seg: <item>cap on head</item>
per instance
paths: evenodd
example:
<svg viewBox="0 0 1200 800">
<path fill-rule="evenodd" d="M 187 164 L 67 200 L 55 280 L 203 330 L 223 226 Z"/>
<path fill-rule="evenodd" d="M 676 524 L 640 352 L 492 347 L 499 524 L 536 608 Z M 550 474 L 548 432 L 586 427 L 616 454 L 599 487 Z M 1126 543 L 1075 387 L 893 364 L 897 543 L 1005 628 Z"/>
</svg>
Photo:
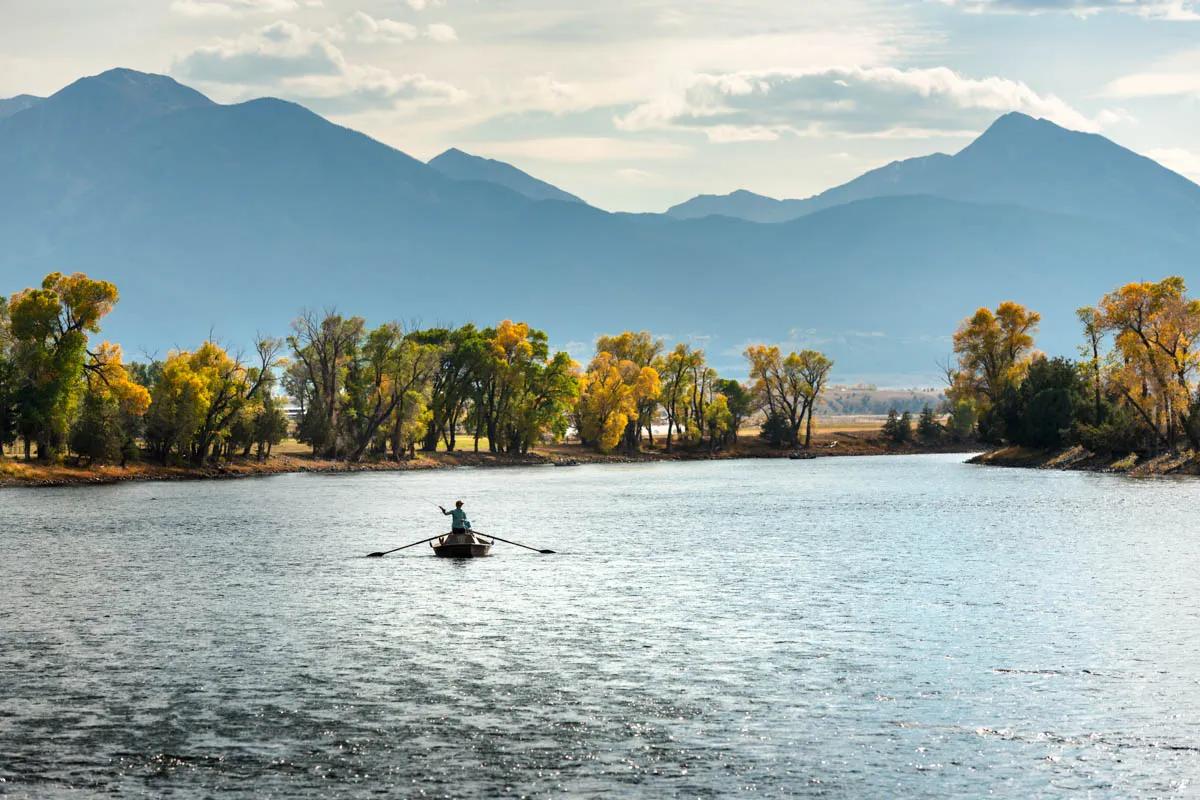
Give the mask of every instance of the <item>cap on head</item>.
<svg viewBox="0 0 1200 800">
<path fill-rule="evenodd" d="M 459 500 L 455 502 L 456 507 L 459 507 L 463 506 L 463 501 Z"/>
</svg>

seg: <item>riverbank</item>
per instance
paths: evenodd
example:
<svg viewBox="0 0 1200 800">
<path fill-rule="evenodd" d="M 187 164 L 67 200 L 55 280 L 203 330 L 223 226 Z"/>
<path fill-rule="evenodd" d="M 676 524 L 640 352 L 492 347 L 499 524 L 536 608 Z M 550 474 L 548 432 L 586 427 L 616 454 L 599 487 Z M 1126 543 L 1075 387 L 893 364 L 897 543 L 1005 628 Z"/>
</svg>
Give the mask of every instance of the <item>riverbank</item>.
<svg viewBox="0 0 1200 800">
<path fill-rule="evenodd" d="M 1093 453 L 1080 446 L 1059 450 L 1048 451 L 1014 446 L 996 449 L 971 458 L 968 463 L 992 466 L 1037 469 L 1050 469 L 1125 474 L 1137 476 L 1170 475 L 1175 474 L 1200 475 L 1200 456 L 1191 450 L 1141 458 L 1136 454 L 1117 455 Z"/>
<path fill-rule="evenodd" d="M 465 467 L 498 467 L 546 465 L 571 466 L 584 464 L 770 458 L 809 458 L 955 452 L 975 452 L 978 445 L 953 443 L 929 445 L 911 442 L 900 446 L 883 439 L 878 430 L 857 428 L 850 430 L 830 430 L 815 437 L 810 449 L 802 450 L 771 448 L 751 432 L 742 432 L 735 446 L 716 452 L 677 448 L 669 453 L 657 446 L 634 453 L 599 454 L 576 443 L 551 444 L 521 456 L 459 450 L 454 452 L 418 453 L 416 458 L 403 461 L 380 460 L 355 463 L 316 458 L 293 450 L 264 460 L 234 458 L 205 468 L 170 466 L 139 462 L 124 466 L 96 466 L 46 465 L 9 458 L 0 458 L 0 487 L 27 486 L 62 486 L 117 483 L 129 481 L 160 481 L 225 479 L 293 473 L 335 473 L 420 470 Z"/>
</svg>

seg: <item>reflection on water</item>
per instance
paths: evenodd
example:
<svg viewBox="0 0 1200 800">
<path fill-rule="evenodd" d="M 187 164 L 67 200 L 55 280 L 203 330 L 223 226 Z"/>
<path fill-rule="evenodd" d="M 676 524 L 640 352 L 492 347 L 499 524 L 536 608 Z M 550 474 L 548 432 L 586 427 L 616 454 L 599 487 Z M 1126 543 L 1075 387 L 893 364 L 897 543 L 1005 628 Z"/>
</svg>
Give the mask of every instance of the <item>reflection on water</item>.
<svg viewBox="0 0 1200 800">
<path fill-rule="evenodd" d="M 716 796 L 753 792 L 765 796 L 1188 796 L 1200 780 L 1200 534 L 1194 525 L 1200 482 L 979 468 L 961 464 L 959 455 L 278 477 L 250 480 L 0 492 L 0 782 L 0 794 L 45 797 L 95 794 L 205 796 L 527 795 Z M 425 544 L 378 560 L 360 556 L 436 534 L 446 523 L 430 504 L 460 497 L 480 530 L 559 553 L 548 557 L 497 543 L 491 558 L 463 563 L 436 558 Z"/>
</svg>

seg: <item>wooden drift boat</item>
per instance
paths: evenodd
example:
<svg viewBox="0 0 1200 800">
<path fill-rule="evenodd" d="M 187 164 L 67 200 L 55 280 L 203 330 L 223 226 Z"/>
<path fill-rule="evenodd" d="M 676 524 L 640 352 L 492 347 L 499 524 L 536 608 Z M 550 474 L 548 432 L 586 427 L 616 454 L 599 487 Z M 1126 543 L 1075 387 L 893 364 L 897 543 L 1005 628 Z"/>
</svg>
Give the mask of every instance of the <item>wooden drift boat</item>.
<svg viewBox="0 0 1200 800">
<path fill-rule="evenodd" d="M 473 533 L 464 533 L 452 532 L 430 542 L 430 546 L 434 549 L 435 555 L 439 557 L 456 558 L 471 558 L 488 556 L 493 542 Z"/>
</svg>

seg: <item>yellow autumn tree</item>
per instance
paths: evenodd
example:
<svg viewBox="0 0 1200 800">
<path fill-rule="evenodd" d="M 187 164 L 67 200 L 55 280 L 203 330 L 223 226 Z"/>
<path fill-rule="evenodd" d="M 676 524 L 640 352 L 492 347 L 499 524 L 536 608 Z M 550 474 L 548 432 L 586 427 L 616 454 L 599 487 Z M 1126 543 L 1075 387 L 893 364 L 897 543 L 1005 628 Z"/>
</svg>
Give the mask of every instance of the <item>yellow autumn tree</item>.
<svg viewBox="0 0 1200 800">
<path fill-rule="evenodd" d="M 1187 298 L 1184 278 L 1173 276 L 1158 282 L 1136 282 L 1127 284 L 1102 298 L 1097 309 L 1100 326 L 1112 336 L 1118 358 L 1107 374 L 1109 388 L 1143 420 L 1161 444 L 1174 448 L 1181 436 L 1186 436 L 1193 447 L 1200 447 L 1200 411 L 1193 399 L 1195 377 L 1200 365 L 1200 350 L 1196 346 L 1200 333 L 1200 300 Z"/>
<path fill-rule="evenodd" d="M 576 413 L 580 437 L 583 442 L 604 452 L 613 450 L 626 436 L 627 425 L 637 417 L 639 403 L 658 396 L 662 388 L 657 371 L 648 366 L 640 367 L 632 361 L 619 359 L 607 352 L 599 352 L 581 378 L 581 391 Z"/>
</svg>

